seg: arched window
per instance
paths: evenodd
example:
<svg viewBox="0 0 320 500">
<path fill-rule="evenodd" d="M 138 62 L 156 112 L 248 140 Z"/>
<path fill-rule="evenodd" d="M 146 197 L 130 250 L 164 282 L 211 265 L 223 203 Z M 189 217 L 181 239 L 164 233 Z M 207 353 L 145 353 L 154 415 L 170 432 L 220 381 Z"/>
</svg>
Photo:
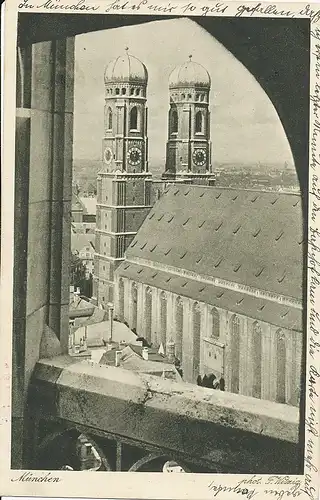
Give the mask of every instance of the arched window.
<svg viewBox="0 0 320 500">
<path fill-rule="evenodd" d="M 136 89 L 132 88 L 130 90 L 130 95 L 134 95 L 135 90 Z"/>
<path fill-rule="evenodd" d="M 286 401 L 285 381 L 286 373 L 286 353 L 285 336 L 280 328 L 276 333 L 276 353 L 277 371 L 277 375 L 276 379 L 277 383 L 276 388 L 276 401 L 280 403 L 285 403 Z"/>
<path fill-rule="evenodd" d="M 122 95 L 125 95 L 126 93 L 126 88 L 122 88 Z"/>
<path fill-rule="evenodd" d="M 176 342 L 176 356 L 182 363 L 183 355 L 183 303 L 180 297 L 177 297 L 176 301 L 175 314 L 175 320 Z"/>
<path fill-rule="evenodd" d="M 118 88 L 115 89 L 115 94 L 118 95 L 120 94 L 120 89 Z"/>
<path fill-rule="evenodd" d="M 240 357 L 240 348 L 239 350 L 240 342 L 240 320 L 237 315 L 233 315 L 230 321 L 230 327 L 231 343 L 230 341 L 231 349 L 231 392 L 235 393 L 239 393 L 239 379 Z"/>
<path fill-rule="evenodd" d="M 203 130 L 203 116 L 201 111 L 198 111 L 195 116 L 195 132 L 197 133 L 201 133 Z"/>
<path fill-rule="evenodd" d="M 150 287 L 147 287 L 145 291 L 145 312 L 144 316 L 145 320 L 145 335 L 146 339 L 150 344 L 151 340 L 152 316 L 152 291 Z"/>
<path fill-rule="evenodd" d="M 253 377 L 252 396 L 257 398 L 261 398 L 261 388 L 262 376 L 261 378 L 262 369 L 261 365 L 262 361 L 262 333 L 261 328 L 257 321 L 252 326 L 252 373 Z"/>
<path fill-rule="evenodd" d="M 185 96 L 186 97 L 184 93 L 182 94 L 181 95 L 181 99 L 184 100 L 185 100 Z"/>
<path fill-rule="evenodd" d="M 171 133 L 177 133 L 178 131 L 178 114 L 176 110 L 172 110 L 171 113 Z"/>
<path fill-rule="evenodd" d="M 220 319 L 218 310 L 215 308 L 214 307 L 211 311 L 212 326 L 211 337 L 215 338 L 219 338 L 220 334 Z"/>
<path fill-rule="evenodd" d="M 131 109 L 130 114 L 130 120 L 129 122 L 131 131 L 132 130 L 137 130 L 138 122 L 138 111 L 136 106 L 135 106 Z"/>
<path fill-rule="evenodd" d="M 123 321 L 124 317 L 124 286 L 123 279 L 120 278 L 118 286 L 119 302 L 119 317 L 120 321 Z"/>
<path fill-rule="evenodd" d="M 196 381 L 199 374 L 200 364 L 200 342 L 201 320 L 201 313 L 199 304 L 195 303 L 193 306 L 192 313 L 193 338 L 193 371 L 194 381 Z"/>
<path fill-rule="evenodd" d="M 137 97 L 138 96 L 140 95 L 140 88 L 137 88 L 135 92 Z"/>
<path fill-rule="evenodd" d="M 107 126 L 108 130 L 111 130 L 112 128 L 112 111 L 110 107 L 109 106 L 107 113 Z"/>
<path fill-rule="evenodd" d="M 164 349 L 166 348 L 166 343 L 167 323 L 167 299 L 166 295 L 163 291 L 160 296 L 160 341 L 163 345 Z"/>
<path fill-rule="evenodd" d="M 131 328 L 135 330 L 137 329 L 137 287 L 136 283 L 133 283 L 131 289 L 131 301 L 132 313 L 132 317 Z"/>
</svg>

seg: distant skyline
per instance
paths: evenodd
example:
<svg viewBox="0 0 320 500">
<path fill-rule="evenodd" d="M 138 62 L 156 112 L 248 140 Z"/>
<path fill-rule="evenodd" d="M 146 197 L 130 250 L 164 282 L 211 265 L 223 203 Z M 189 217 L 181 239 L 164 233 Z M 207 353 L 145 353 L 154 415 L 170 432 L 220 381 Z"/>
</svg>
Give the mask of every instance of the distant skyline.
<svg viewBox="0 0 320 500">
<path fill-rule="evenodd" d="M 205 30 L 189 19 L 177 19 L 151 22 L 146 24 L 113 29 L 76 36 L 74 139 L 73 156 L 75 160 L 80 159 L 101 160 L 104 108 L 104 70 L 109 61 L 124 53 L 125 47 L 129 46 L 129 53 L 140 59 L 147 67 L 149 75 L 147 101 L 148 111 L 149 163 L 151 167 L 164 164 L 166 147 L 169 100 L 168 79 L 171 72 L 175 67 L 188 59 L 188 55 L 192 54 L 193 60 L 205 66 L 212 79 L 210 98 L 212 154 L 213 165 L 223 163 L 252 164 L 256 163 L 279 164 L 286 162 L 293 166 L 292 154 L 280 120 L 270 100 L 258 83 L 243 65 Z"/>
</svg>

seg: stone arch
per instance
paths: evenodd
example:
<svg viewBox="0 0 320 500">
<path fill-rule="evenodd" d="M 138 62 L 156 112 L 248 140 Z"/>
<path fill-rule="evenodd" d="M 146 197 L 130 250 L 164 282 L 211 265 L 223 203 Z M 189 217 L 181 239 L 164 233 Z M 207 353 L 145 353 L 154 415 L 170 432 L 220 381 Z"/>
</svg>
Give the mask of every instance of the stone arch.
<svg viewBox="0 0 320 500">
<path fill-rule="evenodd" d="M 252 335 L 252 354 L 251 358 L 252 362 L 252 378 L 253 376 L 252 385 L 252 396 L 257 398 L 261 398 L 262 378 L 262 332 L 260 324 L 257 321 L 253 323 L 251 335 Z"/>
<path fill-rule="evenodd" d="M 231 361 L 231 392 L 235 393 L 239 393 L 239 382 L 240 360 L 240 318 L 235 313 L 230 320 L 230 339 Z"/>
</svg>

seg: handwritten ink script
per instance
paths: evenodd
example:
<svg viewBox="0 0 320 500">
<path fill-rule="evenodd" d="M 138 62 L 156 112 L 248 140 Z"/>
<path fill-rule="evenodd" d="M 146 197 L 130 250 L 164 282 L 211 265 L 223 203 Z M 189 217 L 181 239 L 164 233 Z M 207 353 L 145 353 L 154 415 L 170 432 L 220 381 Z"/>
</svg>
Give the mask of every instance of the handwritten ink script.
<svg viewBox="0 0 320 500">
<path fill-rule="evenodd" d="M 320 315 L 317 308 L 320 298 L 320 230 L 319 225 L 320 213 L 320 182 L 319 178 L 320 156 L 319 150 L 320 128 L 320 29 L 316 28 L 311 31 L 311 49 L 315 62 L 310 98 L 311 102 L 311 126 L 310 149 L 310 188 L 309 193 L 310 221 L 308 247 L 309 303 L 309 327 L 308 358 L 306 379 L 307 403 L 305 423 L 306 427 L 305 460 L 305 474 L 303 491 L 313 500 L 317 498 L 314 478 L 318 478 L 319 473 L 317 456 L 319 433 L 319 394 L 320 372 L 317 361 L 320 351 Z"/>
<path fill-rule="evenodd" d="M 12 478 L 11 477 L 11 482 L 26 482 L 47 483 L 57 483 L 61 481 L 62 481 L 61 477 L 55 476 L 50 472 L 35 473 L 33 472 L 26 471 Z"/>
<path fill-rule="evenodd" d="M 282 4 L 273 4 L 251 3 L 234 6 L 230 3 L 221 2 L 190 2 L 178 1 L 174 2 L 165 0 L 160 2 L 152 0 L 102 0 L 99 4 L 99 1 L 83 0 L 66 1 L 62 0 L 42 0 L 35 2 L 32 0 L 22 0 L 18 5 L 18 9 L 22 10 L 31 9 L 39 9 L 53 11 L 86 12 L 117 13 L 137 12 L 171 14 L 206 16 L 212 14 L 222 14 L 235 15 L 235 17 L 251 17 L 255 15 L 264 17 L 283 17 L 287 18 L 304 17 L 310 18 L 312 23 L 317 23 L 320 19 L 320 9 L 313 9 L 309 3 L 303 7 L 296 10 L 284 8 Z"/>
<path fill-rule="evenodd" d="M 214 498 L 220 497 L 225 493 L 230 498 L 231 493 L 241 495 L 241 498 L 250 500 L 257 495 L 263 495 L 263 499 L 269 497 L 278 500 L 290 497 L 294 498 L 298 497 L 303 493 L 302 486 L 302 480 L 293 476 L 268 476 L 266 477 L 255 475 L 249 478 L 241 480 L 234 486 L 227 486 L 213 480 L 208 486 L 209 490 Z"/>
</svg>

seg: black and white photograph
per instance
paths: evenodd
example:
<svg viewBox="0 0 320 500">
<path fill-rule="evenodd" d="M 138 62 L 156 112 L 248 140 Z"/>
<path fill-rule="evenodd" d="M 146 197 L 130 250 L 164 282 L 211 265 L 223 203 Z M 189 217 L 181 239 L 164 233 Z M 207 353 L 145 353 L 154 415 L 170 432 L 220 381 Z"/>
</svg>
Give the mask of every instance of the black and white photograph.
<svg viewBox="0 0 320 500">
<path fill-rule="evenodd" d="M 76 471 L 204 474 L 211 478 L 218 474 L 287 476 L 290 488 L 290 478 L 306 472 L 306 427 L 319 425 L 306 418 L 307 377 L 306 373 L 308 309 L 308 257 L 310 98 L 310 19 L 206 15 L 117 14 L 30 12 L 20 9 L 17 18 L 15 93 L 14 214 L 11 357 L 10 471 L 16 471 L 12 486 L 53 488 L 62 476 L 66 482 Z M 218 491 L 212 482 L 211 497 Z M 161 498 L 161 485 L 154 498 Z"/>
</svg>

